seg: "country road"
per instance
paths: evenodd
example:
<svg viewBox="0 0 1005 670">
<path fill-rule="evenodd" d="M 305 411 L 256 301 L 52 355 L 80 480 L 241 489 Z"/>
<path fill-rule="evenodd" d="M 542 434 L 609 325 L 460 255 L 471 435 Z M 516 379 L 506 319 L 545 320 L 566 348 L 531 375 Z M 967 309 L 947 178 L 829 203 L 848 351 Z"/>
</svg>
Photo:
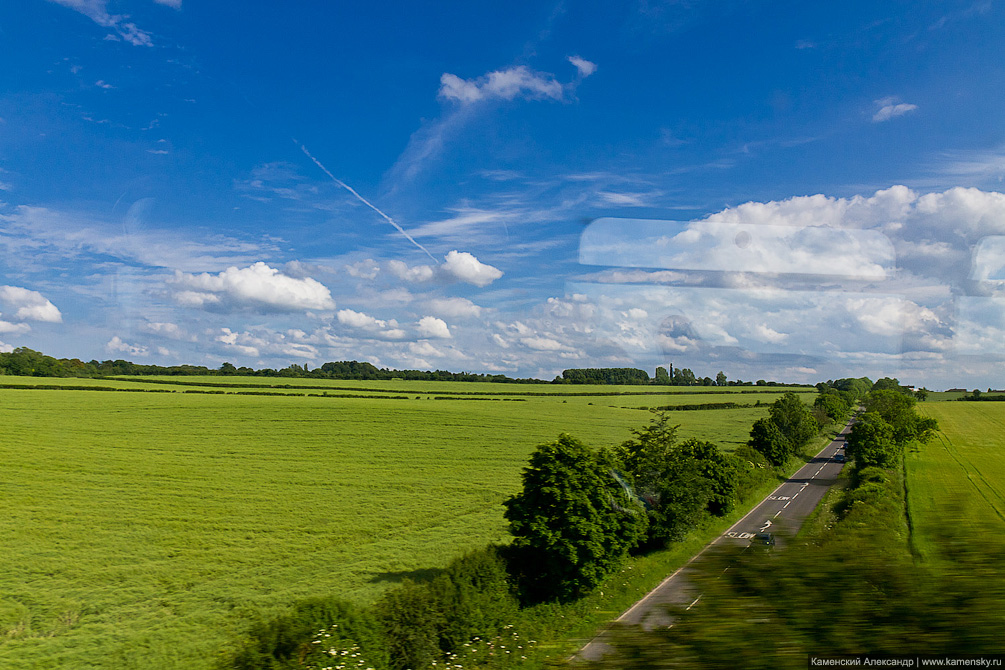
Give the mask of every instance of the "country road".
<svg viewBox="0 0 1005 670">
<path fill-rule="evenodd" d="M 851 425 L 850 421 L 837 436 L 804 466 L 779 486 L 725 532 L 707 545 L 686 564 L 669 576 L 658 586 L 615 620 L 617 624 L 638 625 L 648 629 L 671 624 L 665 609 L 667 605 L 693 605 L 701 598 L 686 578 L 689 568 L 697 558 L 714 546 L 729 546 L 748 547 L 755 533 L 781 531 L 787 536 L 793 536 L 836 480 L 844 465 L 834 459 L 835 455 L 844 453 L 844 441 Z M 602 631 L 581 649 L 573 658 L 577 660 L 600 660 L 609 649 L 604 640 L 606 631 Z M 777 546 L 784 544 L 784 537 L 776 537 Z"/>
</svg>

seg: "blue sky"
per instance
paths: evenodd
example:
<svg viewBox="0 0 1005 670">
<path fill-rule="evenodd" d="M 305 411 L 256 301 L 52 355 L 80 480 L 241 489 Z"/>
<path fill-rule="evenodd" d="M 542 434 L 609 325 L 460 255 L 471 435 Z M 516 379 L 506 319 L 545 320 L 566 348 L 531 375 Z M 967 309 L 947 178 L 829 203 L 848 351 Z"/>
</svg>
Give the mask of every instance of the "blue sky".
<svg viewBox="0 0 1005 670">
<path fill-rule="evenodd" d="M 446 3 L 379 8 L 324 2 L 238 4 L 195 0 L 13 0 L 0 9 L 0 349 L 27 346 L 55 355 L 156 363 L 282 367 L 354 359 L 394 368 L 434 368 L 550 378 L 568 367 L 689 367 L 702 376 L 813 382 L 843 376 L 892 376 L 934 388 L 1002 386 L 1005 369 L 1005 123 L 1005 9 L 993 1 L 921 3 L 668 2 Z"/>
</svg>

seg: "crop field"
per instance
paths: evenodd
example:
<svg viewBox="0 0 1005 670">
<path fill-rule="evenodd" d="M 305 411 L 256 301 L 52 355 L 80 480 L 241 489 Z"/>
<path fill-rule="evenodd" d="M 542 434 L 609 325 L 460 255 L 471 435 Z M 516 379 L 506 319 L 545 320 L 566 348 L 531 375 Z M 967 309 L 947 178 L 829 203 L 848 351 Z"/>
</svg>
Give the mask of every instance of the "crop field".
<svg viewBox="0 0 1005 670">
<path fill-rule="evenodd" d="M 918 404 L 919 411 L 939 422 L 941 432 L 918 452 L 908 454 L 906 461 L 909 511 L 914 531 L 915 543 L 922 556 L 931 556 L 938 540 L 932 527 L 937 522 L 949 522 L 968 535 L 992 531 L 999 534 L 1005 531 L 1005 402 L 927 402 Z"/>
<path fill-rule="evenodd" d="M 424 569 L 442 566 L 462 551 L 507 540 L 500 502 L 519 488 L 521 470 L 534 446 L 567 431 L 595 447 L 619 443 L 651 416 L 637 407 L 730 401 L 762 407 L 674 412 L 683 437 L 703 437 L 730 449 L 745 442 L 750 426 L 782 392 L 727 396 L 704 393 L 667 393 L 653 396 L 521 395 L 542 390 L 571 391 L 571 387 L 415 382 L 324 382 L 306 385 L 374 389 L 368 398 L 323 397 L 323 391 L 284 389 L 284 395 L 239 394 L 240 388 L 184 387 L 132 382 L 1 378 L 5 384 L 56 384 L 174 391 L 153 393 L 116 391 L 0 389 L 0 490 L 5 512 L 0 521 L 0 668 L 211 668 L 257 614 L 272 614 L 297 598 L 333 592 L 360 602 L 372 601 L 388 585 Z M 277 379 L 229 378 L 228 382 L 277 384 Z M 609 393 L 621 387 L 580 387 L 574 391 Z"/>
</svg>

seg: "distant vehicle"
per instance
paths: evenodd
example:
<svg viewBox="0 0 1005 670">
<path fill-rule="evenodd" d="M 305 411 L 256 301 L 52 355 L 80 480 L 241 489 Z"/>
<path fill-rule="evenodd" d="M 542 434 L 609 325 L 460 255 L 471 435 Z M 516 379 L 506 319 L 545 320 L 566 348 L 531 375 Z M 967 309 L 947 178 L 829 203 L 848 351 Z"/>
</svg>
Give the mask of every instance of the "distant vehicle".
<svg viewBox="0 0 1005 670">
<path fill-rule="evenodd" d="M 759 532 L 754 534 L 753 538 L 751 538 L 751 544 L 761 546 L 766 546 L 770 547 L 775 545 L 775 539 L 773 534 L 765 532 Z"/>
<path fill-rule="evenodd" d="M 842 454 L 839 453 L 834 455 L 833 460 L 836 462 L 840 463 L 844 463 L 846 460 L 846 455 Z"/>
</svg>

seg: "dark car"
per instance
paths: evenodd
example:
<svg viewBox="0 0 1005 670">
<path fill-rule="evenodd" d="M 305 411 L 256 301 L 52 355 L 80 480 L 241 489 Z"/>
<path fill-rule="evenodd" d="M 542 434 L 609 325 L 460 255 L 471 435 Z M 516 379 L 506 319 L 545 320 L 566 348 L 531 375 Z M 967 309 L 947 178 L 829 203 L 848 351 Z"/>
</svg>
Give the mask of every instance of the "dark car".
<svg viewBox="0 0 1005 670">
<path fill-rule="evenodd" d="M 839 453 L 834 455 L 833 460 L 836 462 L 840 463 L 844 463 L 846 460 L 846 455 L 842 454 Z"/>
<path fill-rule="evenodd" d="M 765 532 L 759 532 L 754 534 L 753 538 L 751 538 L 751 544 L 761 546 L 771 547 L 775 545 L 775 539 L 773 534 Z"/>
</svg>

